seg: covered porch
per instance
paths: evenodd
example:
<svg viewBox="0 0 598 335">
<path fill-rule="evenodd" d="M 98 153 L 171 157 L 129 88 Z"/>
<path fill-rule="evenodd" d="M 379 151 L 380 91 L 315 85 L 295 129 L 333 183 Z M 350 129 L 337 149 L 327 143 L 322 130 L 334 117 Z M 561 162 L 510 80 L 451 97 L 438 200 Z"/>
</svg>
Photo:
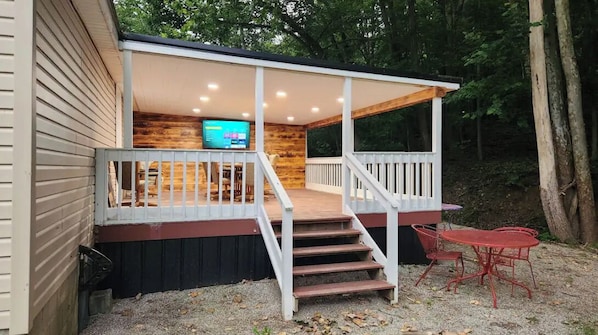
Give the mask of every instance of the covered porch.
<svg viewBox="0 0 598 335">
<path fill-rule="evenodd" d="M 434 77 L 412 78 L 383 69 L 375 69 L 237 50 L 144 36 L 127 36 L 121 43 L 123 64 L 123 94 L 122 119 L 117 113 L 117 129 L 122 128 L 122 148 L 97 148 L 96 153 L 96 191 L 95 224 L 104 243 L 154 241 L 172 239 L 257 236 L 281 289 L 283 318 L 290 319 L 297 308 L 298 291 L 294 290 L 293 272 L 295 224 L 300 220 L 343 217 L 343 226 L 359 237 L 354 243 L 379 265 L 380 271 L 372 282 L 385 291 L 392 302 L 398 299 L 399 225 L 423 221 L 428 223 L 439 222 L 441 206 L 441 130 L 442 96 L 460 85 Z M 354 152 L 354 120 L 420 103 L 428 103 L 431 123 L 431 149 L 425 152 Z M 202 147 L 203 134 L 196 125 L 208 119 L 251 121 L 249 147 L 244 150 L 215 150 Z M 342 123 L 342 156 L 313 159 L 307 157 L 306 134 L 309 129 Z M 273 166 L 267 154 L 280 155 L 279 166 Z M 235 263 L 244 251 L 239 249 L 233 259 Z M 160 125 L 155 119 L 168 120 L 169 124 Z M 381 228 L 374 235 L 367 228 Z M 174 128 L 182 130 L 173 136 Z M 177 233 L 166 233 L 170 228 Z M 305 290 L 301 294 L 312 294 Z"/>
</svg>

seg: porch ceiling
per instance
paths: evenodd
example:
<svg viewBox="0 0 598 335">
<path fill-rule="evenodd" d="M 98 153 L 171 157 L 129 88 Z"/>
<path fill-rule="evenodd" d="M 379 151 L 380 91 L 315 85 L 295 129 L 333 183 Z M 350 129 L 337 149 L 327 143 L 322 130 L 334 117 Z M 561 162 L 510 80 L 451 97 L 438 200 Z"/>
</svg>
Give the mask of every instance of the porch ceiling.
<svg viewBox="0 0 598 335">
<path fill-rule="evenodd" d="M 328 69 L 324 66 L 299 65 L 282 61 L 272 61 L 256 58 L 225 55 L 210 56 L 206 59 L 201 59 L 207 54 L 217 54 L 165 46 L 155 47 L 132 41 L 132 51 L 134 110 L 143 112 L 195 116 L 207 118 L 240 119 L 255 120 L 255 80 L 256 66 L 264 66 L 264 120 L 268 123 L 304 125 L 312 124 L 341 114 L 344 79 L 346 75 L 352 78 L 352 110 L 358 110 L 423 91 L 432 87 L 441 87 L 447 91 L 456 89 L 458 84 L 439 81 L 407 78 L 356 71 Z M 211 90 L 207 84 L 217 84 L 219 89 Z M 277 96 L 278 91 L 285 91 L 286 97 Z M 200 97 L 208 97 L 210 101 L 202 101 Z M 199 113 L 192 111 L 196 108 L 201 109 Z"/>
</svg>

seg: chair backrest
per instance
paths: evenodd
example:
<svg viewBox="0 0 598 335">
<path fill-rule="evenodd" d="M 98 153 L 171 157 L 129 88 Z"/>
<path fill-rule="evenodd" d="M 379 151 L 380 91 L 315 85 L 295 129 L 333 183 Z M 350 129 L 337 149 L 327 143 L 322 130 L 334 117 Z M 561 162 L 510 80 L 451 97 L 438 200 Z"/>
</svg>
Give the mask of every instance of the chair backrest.
<svg viewBox="0 0 598 335">
<path fill-rule="evenodd" d="M 277 167 L 277 163 L 280 158 L 281 157 L 277 154 L 269 154 L 268 157 L 270 163 L 275 172 L 276 172 Z"/>
<path fill-rule="evenodd" d="M 537 237 L 539 234 L 537 230 L 531 228 L 523 227 L 500 227 L 493 230 L 508 233 L 517 233 L 526 234 L 533 237 Z"/>
<path fill-rule="evenodd" d="M 425 253 L 428 254 L 433 252 L 438 251 L 439 247 L 438 238 L 438 234 L 436 230 L 428 226 L 420 224 L 416 224 L 411 226 L 415 231 L 421 244 L 423 248 Z"/>
<path fill-rule="evenodd" d="M 513 227 L 500 227 L 493 230 L 498 231 L 506 233 L 520 234 L 524 234 L 535 238 L 539 235 L 538 231 L 534 229 L 525 227 Z M 506 250 L 502 253 L 513 258 L 517 258 L 525 260 L 529 258 L 529 253 L 530 247 L 526 248 L 523 248 L 511 250 Z"/>
<path fill-rule="evenodd" d="M 132 170 L 132 161 L 123 161 L 122 164 L 121 183 L 120 188 L 124 190 L 135 190 L 139 183 L 138 178 L 137 172 L 134 177 L 134 182 L 136 187 L 133 187 L 131 176 Z M 114 166 L 117 180 L 118 181 L 119 172 L 118 169 L 118 162 L 114 162 Z"/>
<path fill-rule="evenodd" d="M 213 183 L 218 184 L 219 182 L 219 166 L 217 162 L 211 162 L 210 164 L 210 168 L 208 169 L 208 163 L 206 162 L 200 162 L 202 163 L 202 167 L 204 171 L 206 182 L 208 181 L 208 172 L 209 170 L 210 176 L 210 182 Z"/>
</svg>

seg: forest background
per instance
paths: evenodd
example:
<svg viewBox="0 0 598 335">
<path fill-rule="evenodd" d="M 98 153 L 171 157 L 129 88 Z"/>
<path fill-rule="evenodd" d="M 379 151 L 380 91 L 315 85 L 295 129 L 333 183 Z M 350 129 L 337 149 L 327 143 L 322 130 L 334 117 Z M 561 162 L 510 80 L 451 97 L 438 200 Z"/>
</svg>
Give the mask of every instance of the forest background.
<svg viewBox="0 0 598 335">
<path fill-rule="evenodd" d="M 584 243 L 595 243 L 598 239 L 594 194 L 598 177 L 598 73 L 596 47 L 598 43 L 598 0 L 545 0 L 543 12 L 533 9 L 532 4 L 542 5 L 542 0 L 519 1 L 515 0 L 331 0 L 324 1 L 258 0 L 235 1 L 221 0 L 114 0 L 122 31 L 181 39 L 251 50 L 393 69 L 406 73 L 432 74 L 462 78 L 462 88 L 443 99 L 443 202 L 462 204 L 464 209 L 448 218 L 469 226 L 491 228 L 507 225 L 527 226 L 541 230 L 542 237 Z M 430 106 L 420 105 L 356 121 L 355 151 L 407 151 L 430 150 Z M 312 157 L 341 155 L 341 125 L 309 131 L 308 136 L 308 155 Z M 532 99 L 532 72 L 537 79 L 534 69 L 534 47 L 546 50 L 539 68 L 548 69 L 548 90 Z M 578 71 L 578 96 L 570 88 L 567 61 L 572 59 Z M 556 185 L 546 187 L 546 173 L 541 171 L 547 162 L 556 166 Z M 564 210 L 564 217 L 555 216 L 549 205 L 552 196 Z M 530 31 L 542 28 L 543 44 L 530 41 Z M 553 131 L 538 128 L 539 115 L 547 116 Z M 589 190 L 578 170 L 587 165 Z M 538 96 L 548 101 L 545 109 L 537 105 Z M 546 154 L 545 139 L 557 148 Z M 586 163 L 579 164 L 580 151 L 588 156 Z M 560 140 L 570 152 L 559 153 Z M 563 26 L 563 17 L 570 19 L 568 32 Z M 570 44 L 572 57 L 567 58 L 566 42 Z M 575 126 L 582 130 L 581 140 Z M 577 119 L 571 115 L 579 111 Z"/>
</svg>

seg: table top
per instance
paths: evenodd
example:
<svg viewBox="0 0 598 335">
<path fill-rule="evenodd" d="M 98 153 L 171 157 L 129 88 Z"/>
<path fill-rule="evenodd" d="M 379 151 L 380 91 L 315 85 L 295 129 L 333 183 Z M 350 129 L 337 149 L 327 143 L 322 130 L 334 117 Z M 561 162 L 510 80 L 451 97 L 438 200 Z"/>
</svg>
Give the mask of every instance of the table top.
<svg viewBox="0 0 598 335">
<path fill-rule="evenodd" d="M 534 237 L 519 233 L 512 233 L 488 230 L 468 229 L 464 229 L 462 230 L 448 230 L 440 233 L 441 238 L 451 242 L 481 247 L 498 248 L 514 248 L 512 249 L 532 247 L 538 245 L 539 241 Z"/>
</svg>

